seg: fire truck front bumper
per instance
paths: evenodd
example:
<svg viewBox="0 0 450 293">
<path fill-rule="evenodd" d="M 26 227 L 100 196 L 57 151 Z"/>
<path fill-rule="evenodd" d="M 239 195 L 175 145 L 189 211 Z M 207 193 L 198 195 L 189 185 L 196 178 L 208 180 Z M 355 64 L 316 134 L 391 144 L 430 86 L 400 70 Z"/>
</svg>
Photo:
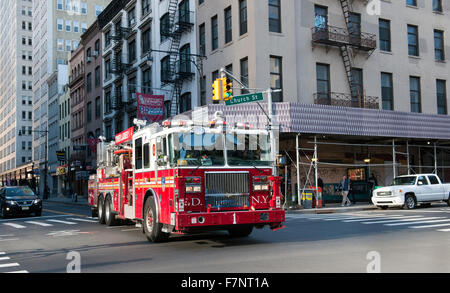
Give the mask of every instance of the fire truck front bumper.
<svg viewBox="0 0 450 293">
<path fill-rule="evenodd" d="M 268 225 L 274 230 L 279 229 L 283 227 L 282 223 L 285 221 L 285 210 L 258 210 L 256 211 L 236 211 L 218 212 L 202 213 L 182 214 L 177 216 L 177 226 L 179 230 L 187 230 L 201 228 L 213 229 L 217 228 L 217 230 L 236 225 L 253 225 L 256 227 L 261 227 Z"/>
</svg>

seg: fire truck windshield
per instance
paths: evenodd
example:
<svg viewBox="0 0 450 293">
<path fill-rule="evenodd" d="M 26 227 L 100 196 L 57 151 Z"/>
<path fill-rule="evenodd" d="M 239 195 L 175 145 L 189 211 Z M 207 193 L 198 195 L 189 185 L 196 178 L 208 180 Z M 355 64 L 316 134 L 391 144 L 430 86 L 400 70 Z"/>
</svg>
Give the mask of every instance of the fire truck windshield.
<svg viewBox="0 0 450 293">
<path fill-rule="evenodd" d="M 233 166 L 271 166 L 270 146 L 269 135 L 238 134 L 226 134 L 226 144 L 228 165 Z"/>
<path fill-rule="evenodd" d="M 171 163 L 180 166 L 224 166 L 225 162 L 223 148 L 222 134 L 205 133 L 201 134 L 187 133 L 182 134 L 173 134 L 170 139 L 172 148 L 171 153 Z"/>
</svg>

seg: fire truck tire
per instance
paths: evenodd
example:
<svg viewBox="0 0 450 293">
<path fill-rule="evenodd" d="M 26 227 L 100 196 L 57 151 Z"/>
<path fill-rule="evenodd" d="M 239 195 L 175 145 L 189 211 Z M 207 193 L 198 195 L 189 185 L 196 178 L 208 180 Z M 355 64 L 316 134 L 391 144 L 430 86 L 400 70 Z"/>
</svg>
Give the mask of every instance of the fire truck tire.
<svg viewBox="0 0 450 293">
<path fill-rule="evenodd" d="M 237 227 L 230 229 L 228 229 L 228 232 L 231 237 L 245 237 L 249 236 L 252 232 L 254 227 L 252 226 L 240 226 L 242 227 Z"/>
<path fill-rule="evenodd" d="M 103 196 L 100 196 L 98 199 L 98 222 L 101 224 L 105 224 L 105 219 L 104 200 Z"/>
<path fill-rule="evenodd" d="M 114 213 L 112 212 L 113 208 L 111 198 L 109 195 L 106 199 L 104 207 L 104 211 L 105 222 L 107 226 L 114 226 L 118 224 L 118 222 L 116 218 Z"/>
<path fill-rule="evenodd" d="M 168 240 L 170 234 L 162 232 L 163 225 L 157 221 L 156 213 L 156 209 L 154 201 L 150 197 L 145 201 L 144 212 L 144 221 L 143 225 L 145 234 L 148 240 L 155 243 L 159 242 L 163 242 Z"/>
</svg>

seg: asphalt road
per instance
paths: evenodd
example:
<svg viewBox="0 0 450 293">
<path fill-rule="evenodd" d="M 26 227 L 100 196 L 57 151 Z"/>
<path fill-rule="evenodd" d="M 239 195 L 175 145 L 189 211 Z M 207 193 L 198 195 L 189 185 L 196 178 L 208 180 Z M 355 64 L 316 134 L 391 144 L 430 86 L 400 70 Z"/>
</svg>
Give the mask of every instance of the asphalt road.
<svg viewBox="0 0 450 293">
<path fill-rule="evenodd" d="M 153 244 L 148 242 L 140 229 L 132 225 L 109 227 L 97 224 L 96 219 L 89 218 L 89 208 L 45 202 L 43 216 L 38 218 L 31 217 L 0 220 L 0 272 L 64 273 L 79 266 L 73 266 L 73 261 L 80 260 L 80 270 L 87 273 L 108 272 L 139 272 L 220 273 L 325 272 L 329 273 L 404 272 L 450 272 L 450 208 L 446 205 L 435 205 L 430 208 L 420 208 L 413 211 L 398 210 L 351 212 L 340 214 L 287 214 L 286 228 L 274 232 L 269 229 L 256 230 L 247 238 L 230 238 L 226 232 L 218 232 L 196 235 L 174 236 L 166 243 Z"/>
</svg>

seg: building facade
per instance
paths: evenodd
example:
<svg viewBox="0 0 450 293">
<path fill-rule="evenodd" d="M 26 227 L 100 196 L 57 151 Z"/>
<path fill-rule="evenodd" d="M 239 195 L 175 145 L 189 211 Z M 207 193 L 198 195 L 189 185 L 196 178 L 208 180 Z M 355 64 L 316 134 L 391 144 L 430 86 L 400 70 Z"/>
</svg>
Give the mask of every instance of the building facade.
<svg viewBox="0 0 450 293">
<path fill-rule="evenodd" d="M 1 24 L 0 37 L 2 41 L 0 45 L 1 54 L 0 59 L 1 68 L 0 75 L 0 127 L 0 181 L 12 184 L 19 184 L 30 176 L 25 176 L 32 157 L 32 102 L 32 68 L 33 64 L 32 47 L 33 28 L 32 1 L 21 1 L 5 0 L 0 3 L 0 19 Z"/>
<path fill-rule="evenodd" d="M 195 1 L 189 0 L 180 1 L 176 0 L 153 1 L 147 0 L 136 1 L 118 0 L 112 2 L 99 17 L 99 25 L 102 31 L 103 49 L 101 53 L 103 60 L 103 133 L 107 140 L 112 140 L 114 135 L 134 125 L 133 120 L 138 116 L 136 94 L 138 93 L 164 96 L 164 110 L 166 117 L 187 111 L 198 105 L 198 98 L 199 88 L 197 76 L 200 68 L 199 59 L 196 55 L 195 12 Z"/>
<path fill-rule="evenodd" d="M 280 153 L 292 159 L 287 174 L 280 170 L 289 186 L 286 193 L 294 195 L 297 191 L 297 169 L 300 170 L 301 185 L 314 184 L 314 172 L 308 172 L 314 153 L 310 151 L 316 138 L 319 154 L 318 175 L 331 187 L 346 174 L 366 174 L 359 181 L 367 180 L 370 172 L 378 177 L 380 184 L 388 184 L 395 175 L 417 172 L 436 172 L 446 180 L 450 180 L 448 153 L 448 133 L 444 127 L 448 120 L 448 84 L 450 69 L 446 60 L 449 53 L 450 1 L 443 0 L 393 1 L 376 1 L 274 0 L 266 1 L 244 0 L 198 1 L 197 6 L 198 47 L 206 56 L 201 96 L 202 104 L 211 104 L 211 84 L 219 75 L 220 68 L 224 68 L 254 92 L 269 89 L 282 89 L 281 93 L 273 94 L 273 101 L 279 103 L 274 110 L 283 133 L 280 138 Z M 264 120 L 265 114 L 256 106 L 247 105 L 231 109 L 213 106 L 213 110 L 222 110 L 237 119 L 251 119 L 243 113 L 256 112 Z M 296 164 L 296 134 L 301 150 L 300 165 Z M 238 95 L 249 92 L 235 82 L 234 94 Z M 365 184 L 366 199 L 370 192 Z M 381 6 L 367 6 L 375 3 Z"/>
<path fill-rule="evenodd" d="M 48 111 L 49 101 L 47 80 L 51 74 L 57 70 L 60 71 L 61 66 L 65 66 L 67 71 L 68 62 L 71 52 L 77 48 L 79 44 L 81 34 L 84 33 L 110 1 L 106 0 L 86 1 L 44 0 L 42 1 L 34 1 L 32 10 L 33 18 L 33 23 L 36 29 L 33 32 L 33 80 L 32 84 L 33 90 L 33 130 L 44 131 L 48 131 Z M 44 170 L 46 153 L 45 155 L 46 144 L 45 137 L 39 136 L 36 131 L 33 140 L 33 160 L 40 170 Z M 60 87 L 64 85 L 61 81 L 58 81 Z M 45 184 L 41 184 L 42 191 Z"/>
</svg>

